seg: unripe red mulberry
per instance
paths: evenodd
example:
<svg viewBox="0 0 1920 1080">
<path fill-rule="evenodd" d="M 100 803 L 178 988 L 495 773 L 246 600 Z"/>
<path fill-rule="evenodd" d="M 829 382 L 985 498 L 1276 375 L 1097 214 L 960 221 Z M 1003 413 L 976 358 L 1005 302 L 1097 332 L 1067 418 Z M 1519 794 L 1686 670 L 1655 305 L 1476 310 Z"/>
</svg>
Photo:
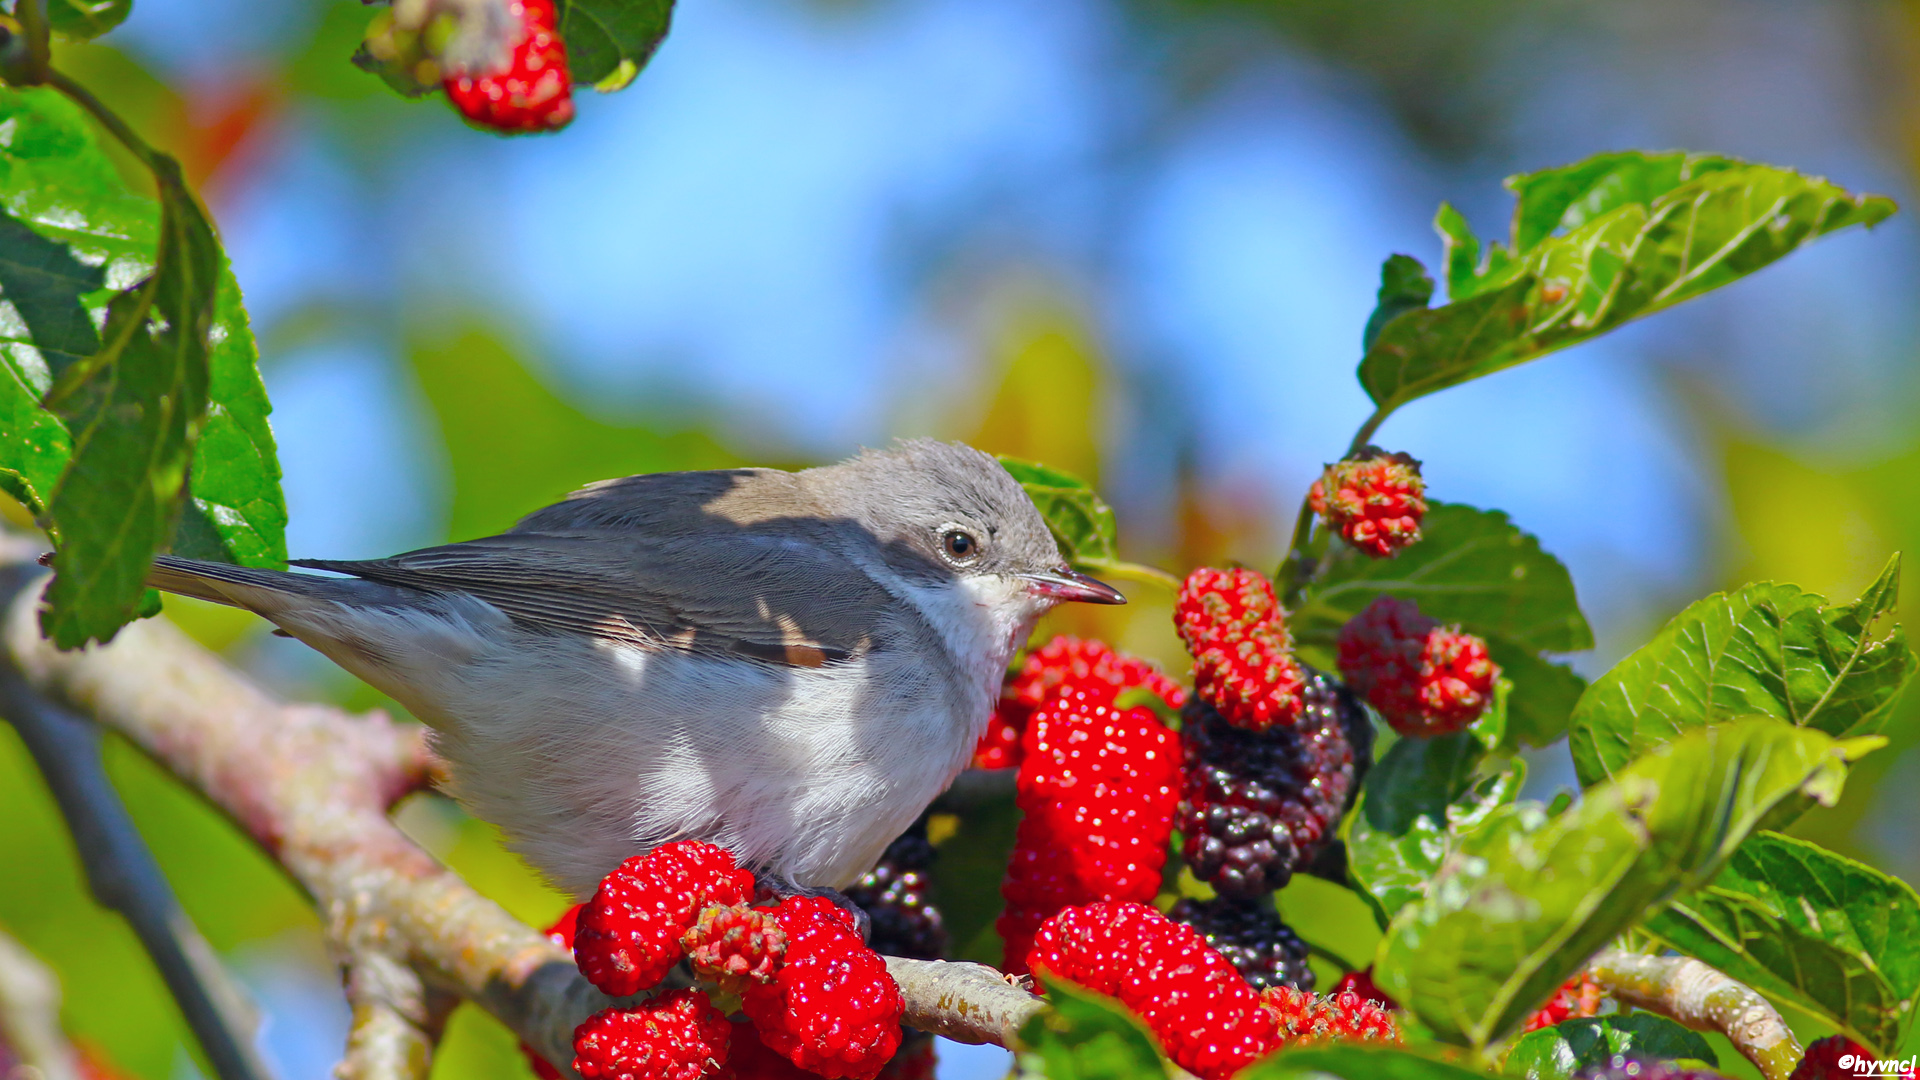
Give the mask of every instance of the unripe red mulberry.
<svg viewBox="0 0 1920 1080">
<path fill-rule="evenodd" d="M 1008 678 L 990 724 L 976 747 L 973 767 L 987 769 L 1013 767 L 1021 763 L 1020 739 L 1033 712 L 1053 698 L 1077 688 L 1110 703 L 1125 691 L 1144 686 L 1176 710 L 1183 704 L 1187 691 L 1148 661 L 1112 650 L 1105 642 L 1060 635 L 1028 655 L 1017 672 Z"/>
<path fill-rule="evenodd" d="M 1431 737 L 1461 730 L 1474 722 L 1490 705 L 1500 670 L 1491 660 L 1484 640 L 1421 614 L 1415 602 L 1381 595 L 1343 627 L 1338 638 L 1338 663 L 1344 677 L 1401 735 Z"/>
<path fill-rule="evenodd" d="M 1222 570 L 1202 567 L 1190 573 L 1176 601 L 1175 626 L 1194 659 L 1195 692 L 1233 725 L 1255 731 L 1294 724 L 1301 710 L 1302 669 L 1293 656 L 1291 640 L 1271 582 L 1262 575 L 1246 569 Z"/>
<path fill-rule="evenodd" d="M 1184 783 L 1177 823 L 1184 838 L 1183 855 L 1193 873 L 1223 897 L 1253 901 L 1285 885 L 1296 870 L 1312 861 L 1333 836 L 1362 766 L 1371 758 L 1372 721 L 1345 687 L 1322 673 L 1307 668 L 1303 699 L 1307 703 L 1297 725 L 1256 732 L 1233 727 L 1201 699 L 1191 699 L 1183 712 Z"/>
<path fill-rule="evenodd" d="M 1114 997 L 1140 1017 L 1174 1063 L 1206 1080 L 1228 1077 L 1274 1048 L 1278 1041 L 1274 1018 L 1239 973 L 1192 928 L 1172 922 L 1144 903 L 1099 903 L 1065 909 L 1040 926 L 1028 959 L 1037 971 Z"/>
<path fill-rule="evenodd" d="M 1584 1018 L 1598 1015 L 1606 991 L 1585 971 L 1578 973 L 1557 989 L 1547 1003 L 1529 1017 L 1523 1030 L 1528 1032 L 1554 1025 L 1571 1018 Z"/>
<path fill-rule="evenodd" d="M 1024 737 L 1024 758 L 1017 781 L 1016 801 L 1023 813 L 1001 891 L 1007 904 L 996 925 L 1006 947 L 1005 968 L 1022 973 L 1028 943 L 1039 924 L 1062 907 L 1102 900 L 1149 901 L 1158 892 L 1180 786 L 1179 740 L 1148 707 L 1118 709 L 1105 702 L 1102 689 L 1075 689 L 1035 712 Z"/>
<path fill-rule="evenodd" d="M 1275 1015 L 1283 1041 L 1310 1042 L 1344 1039 L 1366 1041 L 1401 1042 L 1400 1034 L 1391 1014 L 1377 1003 L 1351 991 L 1343 991 L 1328 995 L 1317 995 L 1277 985 L 1262 992 L 1263 1004 Z"/>
<path fill-rule="evenodd" d="M 740 993 L 746 983 L 770 983 L 784 960 L 787 945 L 785 935 L 774 918 L 764 911 L 739 905 L 728 906 L 715 905 L 705 908 L 682 942 L 694 973 L 700 977 L 713 980 L 726 990 Z"/>
<path fill-rule="evenodd" d="M 499 71 L 449 75 L 442 84 L 447 97 L 466 118 L 476 125 L 508 133 L 550 130 L 565 126 L 574 116 L 565 42 L 560 37 L 555 0 L 504 0 L 516 36 L 507 67 Z"/>
<path fill-rule="evenodd" d="M 901 1044 L 903 1000 L 881 957 L 861 942 L 851 915 L 824 898 L 794 896 L 771 910 L 788 939 L 786 960 L 771 984 L 750 986 L 743 995 L 744 1008 L 766 1045 L 797 1065 L 832 1080 L 844 1077 L 873 1080 Z"/>
<path fill-rule="evenodd" d="M 1334 994 L 1352 992 L 1390 1011 L 1398 1008 L 1398 1004 L 1375 984 L 1371 974 L 1373 968 L 1369 967 L 1360 970 L 1347 972 L 1336 986 Z"/>
<path fill-rule="evenodd" d="M 1389 453 L 1370 445 L 1352 457 L 1328 466 L 1309 491 L 1310 508 L 1354 547 L 1377 558 L 1388 557 L 1420 538 L 1420 525 L 1426 509 L 1419 461 L 1404 453 Z"/>
<path fill-rule="evenodd" d="M 706 906 L 744 904 L 754 893 L 753 875 L 737 867 L 729 851 L 699 841 L 682 841 L 659 846 L 642 856 L 631 857 L 609 874 L 580 914 L 574 948 L 577 965 L 590 982 L 612 996 L 627 996 L 656 985 L 684 955 L 682 939 Z"/>
<path fill-rule="evenodd" d="M 597 1013 L 575 1030 L 573 1068 L 585 1080 L 702 1080 L 723 1075 L 728 1057 L 730 1024 L 701 991 L 680 988 L 631 1008 L 612 1008 Z"/>
</svg>

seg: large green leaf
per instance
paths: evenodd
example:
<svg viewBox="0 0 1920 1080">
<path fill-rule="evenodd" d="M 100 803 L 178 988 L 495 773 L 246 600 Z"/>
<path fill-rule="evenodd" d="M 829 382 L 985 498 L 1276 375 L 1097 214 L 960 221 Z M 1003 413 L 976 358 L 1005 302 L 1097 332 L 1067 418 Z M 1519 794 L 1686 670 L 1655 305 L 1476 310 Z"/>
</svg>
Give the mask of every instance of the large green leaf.
<svg viewBox="0 0 1920 1080">
<path fill-rule="evenodd" d="M 1048 996 L 1051 1007 L 1029 1020 L 1020 1032 L 1023 1074 L 1037 1073 L 1047 1080 L 1144 1080 L 1168 1076 L 1165 1063 L 1148 1031 L 1119 1003 L 1056 978 L 1048 978 Z"/>
<path fill-rule="evenodd" d="M 160 202 L 130 192 L 100 148 L 88 117 L 52 90 L 0 90 L 0 125 L 12 133 L 0 150 L 0 361 L 0 484 L 48 524 L 61 551 L 52 627 L 63 644 L 108 634 L 146 601 L 141 580 L 156 546 L 232 561 L 269 562 L 284 558 L 285 511 L 255 347 L 236 286 L 201 211 L 175 171 L 159 177 Z M 180 515 L 182 483 L 190 475 L 187 514 Z"/>
<path fill-rule="evenodd" d="M 603 84 L 605 89 L 620 89 L 646 65 L 669 31 L 675 0 L 562 0 L 560 14 L 562 35 L 567 45 L 569 73 L 575 83 Z"/>
<path fill-rule="evenodd" d="M 1450 304 L 1405 312 L 1382 326 L 1360 362 L 1359 379 L 1382 413 L 1422 396 L 1569 346 L 1749 274 L 1818 237 L 1853 225 L 1873 225 L 1893 213 L 1894 203 L 1879 196 L 1854 196 L 1828 181 L 1779 168 L 1702 155 L 1629 153 L 1607 154 L 1559 169 L 1513 177 L 1506 184 L 1519 196 L 1509 245 L 1494 245 L 1481 257 L 1480 244 L 1460 214 L 1443 205 L 1435 224 L 1445 243 Z"/>
<path fill-rule="evenodd" d="M 1769 715 L 1837 736 L 1877 731 L 1913 670 L 1913 656 L 1897 623 L 1883 638 L 1873 637 L 1873 623 L 1892 612 L 1897 596 L 1899 561 L 1897 555 L 1855 603 L 1824 606 L 1824 599 L 1788 584 L 1760 583 L 1698 601 L 1679 614 L 1650 641 L 1593 684 L 1575 707 L 1570 739 L 1577 772 L 1583 784 L 1597 783 L 1651 748 L 1687 730 L 1744 715 Z"/>
<path fill-rule="evenodd" d="M 1524 778 L 1523 761 L 1510 758 L 1498 759 L 1499 771 L 1482 770 L 1489 750 L 1474 733 L 1465 731 L 1435 738 L 1405 738 L 1397 741 L 1370 771 L 1345 836 L 1350 875 L 1384 927 L 1402 908 L 1424 896 L 1428 882 L 1442 865 L 1454 835 L 1476 828 L 1496 807 L 1513 802 Z"/>
<path fill-rule="evenodd" d="M 1754 718 L 1698 730 L 1655 750 L 1553 818 L 1521 805 L 1497 808 L 1479 828 L 1458 838 L 1422 899 L 1396 915 L 1375 957 L 1378 985 L 1446 1040 L 1483 1047 L 1508 1033 L 1607 942 L 1713 875 L 1742 840 L 1787 801 L 1809 797 L 1831 805 L 1845 780 L 1845 760 L 1863 747 L 1767 718 Z"/>
<path fill-rule="evenodd" d="M 1176 589 L 1179 580 L 1156 568 L 1119 560 L 1116 553 L 1116 527 L 1113 511 L 1087 482 L 1055 468 L 1009 456 L 1001 456 L 998 460 L 1023 487 L 1042 514 L 1064 557 L 1074 566 L 1096 574 L 1153 582 Z"/>
<path fill-rule="evenodd" d="M 1478 1080 L 1485 1075 L 1405 1049 L 1352 1042 L 1336 1042 L 1283 1049 L 1239 1074 L 1242 1080 L 1325 1080 L 1328 1076 L 1344 1080 Z"/>
<path fill-rule="evenodd" d="M 1607 1064 L 1613 1056 L 1622 1055 L 1643 1061 L 1685 1059 L 1717 1064 L 1717 1056 L 1702 1036 L 1661 1015 L 1642 1012 L 1570 1020 L 1528 1033 L 1514 1043 L 1503 1068 L 1508 1075 L 1534 1080 L 1564 1080 Z"/>
<path fill-rule="evenodd" d="M 1768 995 L 1825 1019 L 1884 1056 L 1892 1055 L 1913 1023 L 1916 998 L 1920 998 L 1920 898 L 1904 882 L 1807 842 L 1764 831 L 1745 842 L 1706 888 L 1682 898 L 1645 926 L 1649 933 Z"/>
<path fill-rule="evenodd" d="M 123 22 L 130 13 L 132 0 L 48 0 L 46 15 L 50 28 L 66 37 L 76 40 L 87 40 L 100 36 Z"/>
</svg>

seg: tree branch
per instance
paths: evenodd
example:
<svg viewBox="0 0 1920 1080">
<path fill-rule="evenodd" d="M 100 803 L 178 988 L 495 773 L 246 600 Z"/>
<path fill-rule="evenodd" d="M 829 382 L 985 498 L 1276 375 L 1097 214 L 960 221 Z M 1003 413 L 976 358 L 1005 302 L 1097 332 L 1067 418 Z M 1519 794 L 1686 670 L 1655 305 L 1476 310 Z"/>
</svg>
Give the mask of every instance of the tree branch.
<svg viewBox="0 0 1920 1080">
<path fill-rule="evenodd" d="M 570 1063 L 572 1030 L 592 1013 L 614 1003 L 585 981 L 564 951 L 475 891 L 400 832 L 387 813 L 403 795 L 428 785 L 436 767 L 420 728 L 395 724 L 382 712 L 355 716 L 327 706 L 279 703 L 161 619 L 134 623 L 109 645 L 62 653 L 40 638 L 34 613 L 37 588 L 17 599 L 5 616 L 5 644 L 29 687 L 119 732 L 227 814 L 271 854 L 312 897 L 355 982 L 370 989 L 399 968 L 416 971 L 426 987 L 475 1001 L 558 1067 Z M 889 968 L 901 984 L 910 1025 L 972 1042 L 1006 1043 L 1040 1001 L 985 967 L 889 958 Z M 412 1055 L 429 1045 L 396 1026 L 401 1019 L 425 1036 L 434 1029 L 409 1015 L 408 994 L 364 989 L 375 1004 L 342 1068 L 355 1077 L 397 1078 L 418 1075 Z M 0 565 L 24 563 L 33 555 L 17 541 L 0 544 Z"/>
<path fill-rule="evenodd" d="M 73 834 L 90 890 L 98 902 L 123 916 L 147 951 L 220 1080 L 264 1080 L 271 1074 L 252 1044 L 258 1019 L 241 990 L 185 913 L 104 771 L 98 728 L 45 700 L 26 683 L 19 669 L 0 656 L 0 713 L 16 728 L 52 792 Z"/>
<path fill-rule="evenodd" d="M 1661 1014 L 1691 1029 L 1721 1032 L 1769 1080 L 1788 1080 L 1802 1055 L 1802 1049 L 1779 1013 L 1758 992 L 1697 959 L 1678 956 L 1650 956 L 1609 947 L 1593 959 L 1588 973 L 1620 1002 Z"/>
<path fill-rule="evenodd" d="M 57 978 L 47 966 L 7 934 L 0 932 L 0 1071 L 9 1076 L 22 1075 L 6 1068 L 8 1055 L 43 1080 L 82 1080 L 80 1058 L 65 1036 L 60 1021 L 61 992 Z"/>
</svg>

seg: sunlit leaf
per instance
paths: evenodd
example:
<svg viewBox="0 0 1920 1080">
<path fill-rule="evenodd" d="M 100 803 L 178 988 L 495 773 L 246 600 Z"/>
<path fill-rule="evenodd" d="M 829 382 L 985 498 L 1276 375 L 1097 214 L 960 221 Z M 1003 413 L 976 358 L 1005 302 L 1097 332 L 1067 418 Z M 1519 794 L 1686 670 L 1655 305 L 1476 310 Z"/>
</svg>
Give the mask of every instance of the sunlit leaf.
<svg viewBox="0 0 1920 1080">
<path fill-rule="evenodd" d="M 1710 879 L 1740 842 L 1788 799 L 1814 799 L 1831 805 L 1843 784 L 1849 747 L 1820 732 L 1758 717 L 1694 731 L 1646 755 L 1554 818 L 1522 804 L 1497 808 L 1481 825 L 1458 839 L 1420 901 L 1407 906 L 1394 918 L 1375 958 L 1375 977 L 1383 990 L 1414 1013 L 1442 1039 L 1483 1048 L 1512 1030 L 1598 949 L 1674 898 Z"/>
<path fill-rule="evenodd" d="M 1897 555 L 1857 602 L 1833 605 L 1790 584 L 1758 583 L 1696 602 L 1589 688 L 1575 708 L 1570 737 L 1576 769 L 1583 785 L 1598 782 L 1651 748 L 1687 730 L 1738 716 L 1769 715 L 1836 736 L 1870 733 L 1879 728 L 1914 669 L 1914 656 L 1897 624 L 1882 637 L 1873 637 L 1873 624 L 1891 612 L 1897 596 L 1899 561 Z"/>
<path fill-rule="evenodd" d="M 1890 1057 L 1911 1027 L 1920 990 L 1920 897 L 1902 881 L 1804 841 L 1763 831 L 1745 842 L 1706 888 L 1682 898 L 1646 925 L 1646 930 L 1681 952 L 1694 956 L 1778 1001 L 1788 1002 L 1839 1027 L 1870 1048 Z"/>
<path fill-rule="evenodd" d="M 1381 411 L 1582 341 L 1735 280 L 1832 231 L 1880 222 L 1895 210 L 1890 199 L 1852 195 L 1828 181 L 1783 169 L 1705 155 L 1629 153 L 1603 155 L 1570 166 L 1509 178 L 1508 185 L 1520 198 L 1509 243 L 1480 251 L 1480 243 L 1459 213 L 1443 205 L 1435 223 L 1444 241 L 1450 304 L 1405 312 L 1379 328 L 1359 366 L 1360 381 Z"/>
<path fill-rule="evenodd" d="M 48 0 L 46 12 L 49 27 L 54 31 L 74 40 L 88 40 L 101 35 L 117 26 L 127 18 L 131 10 L 131 0 Z"/>
<path fill-rule="evenodd" d="M 1428 882 L 1441 867 L 1454 836 L 1472 830 L 1497 806 L 1513 802 L 1524 778 L 1524 762 L 1510 758 L 1499 758 L 1499 771 L 1483 772 L 1489 749 L 1471 731 L 1433 738 L 1402 738 L 1371 769 L 1347 828 L 1346 841 L 1349 873 L 1371 905 L 1383 927 L 1403 908 L 1424 896 Z"/>
<path fill-rule="evenodd" d="M 1710 1066 L 1717 1064 L 1717 1057 L 1704 1037 L 1663 1016 L 1644 1012 L 1567 1020 L 1526 1034 L 1514 1042 L 1505 1063 L 1505 1074 L 1532 1080 L 1565 1080 L 1605 1065 L 1617 1054 L 1642 1061 L 1681 1060 L 1701 1061 Z"/>
<path fill-rule="evenodd" d="M 254 345 L 238 292 L 203 213 L 174 172 L 159 183 L 161 202 L 132 193 L 100 148 L 89 118 L 53 91 L 0 91 L 0 126 L 12 134 L 0 147 L 0 354 L 6 369 L 0 383 L 0 483 L 49 525 L 62 552 L 53 623 L 63 644 L 110 633 L 130 614 L 151 608 L 141 580 L 156 546 L 229 561 L 270 562 L 284 558 L 285 510 Z M 182 515 L 182 481 L 191 496 Z"/>
</svg>

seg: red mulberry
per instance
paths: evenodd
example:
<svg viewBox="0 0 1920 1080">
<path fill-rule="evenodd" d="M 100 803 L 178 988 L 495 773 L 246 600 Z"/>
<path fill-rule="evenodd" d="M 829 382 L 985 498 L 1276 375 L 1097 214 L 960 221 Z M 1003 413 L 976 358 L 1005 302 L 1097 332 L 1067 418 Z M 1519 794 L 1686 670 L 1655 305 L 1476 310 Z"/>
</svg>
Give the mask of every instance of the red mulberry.
<svg viewBox="0 0 1920 1080">
<path fill-rule="evenodd" d="M 1020 739 L 1033 712 L 1052 699 L 1074 689 L 1101 693 L 1108 704 L 1130 688 L 1146 687 L 1176 710 L 1184 703 L 1187 691 L 1148 661 L 1115 651 L 1104 642 L 1061 635 L 1029 654 L 1017 673 L 1008 678 L 993 717 L 976 750 L 974 767 L 988 769 L 1018 766 L 1021 758 Z"/>
<path fill-rule="evenodd" d="M 743 995 L 744 1008 L 766 1045 L 801 1067 L 832 1080 L 844 1077 L 873 1080 L 897 1050 L 901 1041 L 902 998 L 881 957 L 861 941 L 850 914 L 822 897 L 794 897 L 771 909 L 788 939 L 786 960 L 771 984 L 750 986 Z"/>
<path fill-rule="evenodd" d="M 612 1008 L 597 1013 L 575 1030 L 573 1068 L 585 1080 L 707 1080 L 724 1074 L 729 1050 L 730 1024 L 701 991 L 680 988 L 632 1008 Z"/>
<path fill-rule="evenodd" d="M 1308 492 L 1312 510 L 1354 547 L 1376 558 L 1390 557 L 1420 538 L 1420 525 L 1426 509 L 1419 461 L 1404 453 L 1389 454 L 1370 445 L 1354 456 L 1329 466 Z"/>
<path fill-rule="evenodd" d="M 443 89 L 456 108 L 473 124 L 508 133 L 550 130 L 565 126 L 574 116 L 565 42 L 560 35 L 555 0 L 506 0 L 506 9 L 515 22 L 516 39 L 506 68 L 496 72 L 451 75 L 443 81 Z"/>
<path fill-rule="evenodd" d="M 1485 641 L 1423 615 L 1415 602 L 1381 595 L 1343 627 L 1338 638 L 1338 663 L 1344 677 L 1400 734 L 1427 738 L 1460 730 L 1474 722 L 1490 704 L 1500 670 L 1490 659 Z"/>
<path fill-rule="evenodd" d="M 1240 974 L 1191 927 L 1172 922 L 1144 904 L 1106 902 L 1064 909 L 1040 927 L 1028 960 L 1042 972 L 1114 997 L 1142 1018 L 1173 1062 L 1207 1080 L 1228 1077 L 1274 1048 L 1278 1041 L 1274 1018 Z"/>
<path fill-rule="evenodd" d="M 598 891 L 580 913 L 574 947 L 577 965 L 590 982 L 611 996 L 627 996 L 656 985 L 684 955 L 682 939 L 706 906 L 744 904 L 755 891 L 752 874 L 735 866 L 733 856 L 722 848 L 696 841 L 682 841 L 657 847 L 644 855 L 630 858 L 604 879 Z"/>
<path fill-rule="evenodd" d="M 1008 904 L 996 925 L 1006 946 L 1006 969 L 1021 972 L 1027 945 L 1039 923 L 1064 906 L 1102 900 L 1148 901 L 1158 892 L 1179 793 L 1180 773 L 1177 738 L 1148 707 L 1118 709 L 1102 701 L 1102 691 L 1075 690 L 1034 713 L 1024 738 L 1024 758 L 1017 781 L 1016 801 L 1024 813 L 1001 891 Z"/>
<path fill-rule="evenodd" d="M 1567 1019 L 1591 1017 L 1598 1014 L 1605 992 L 1586 972 L 1580 972 L 1562 985 L 1542 1007 L 1529 1017 L 1523 1030 L 1530 1031 L 1555 1025 Z"/>
<path fill-rule="evenodd" d="M 1199 568 L 1190 574 L 1176 601 L 1175 625 L 1194 660 L 1195 692 L 1233 725 L 1255 731 L 1294 724 L 1302 707 L 1302 668 L 1293 656 L 1291 641 L 1271 581 L 1251 570 Z"/>
</svg>

